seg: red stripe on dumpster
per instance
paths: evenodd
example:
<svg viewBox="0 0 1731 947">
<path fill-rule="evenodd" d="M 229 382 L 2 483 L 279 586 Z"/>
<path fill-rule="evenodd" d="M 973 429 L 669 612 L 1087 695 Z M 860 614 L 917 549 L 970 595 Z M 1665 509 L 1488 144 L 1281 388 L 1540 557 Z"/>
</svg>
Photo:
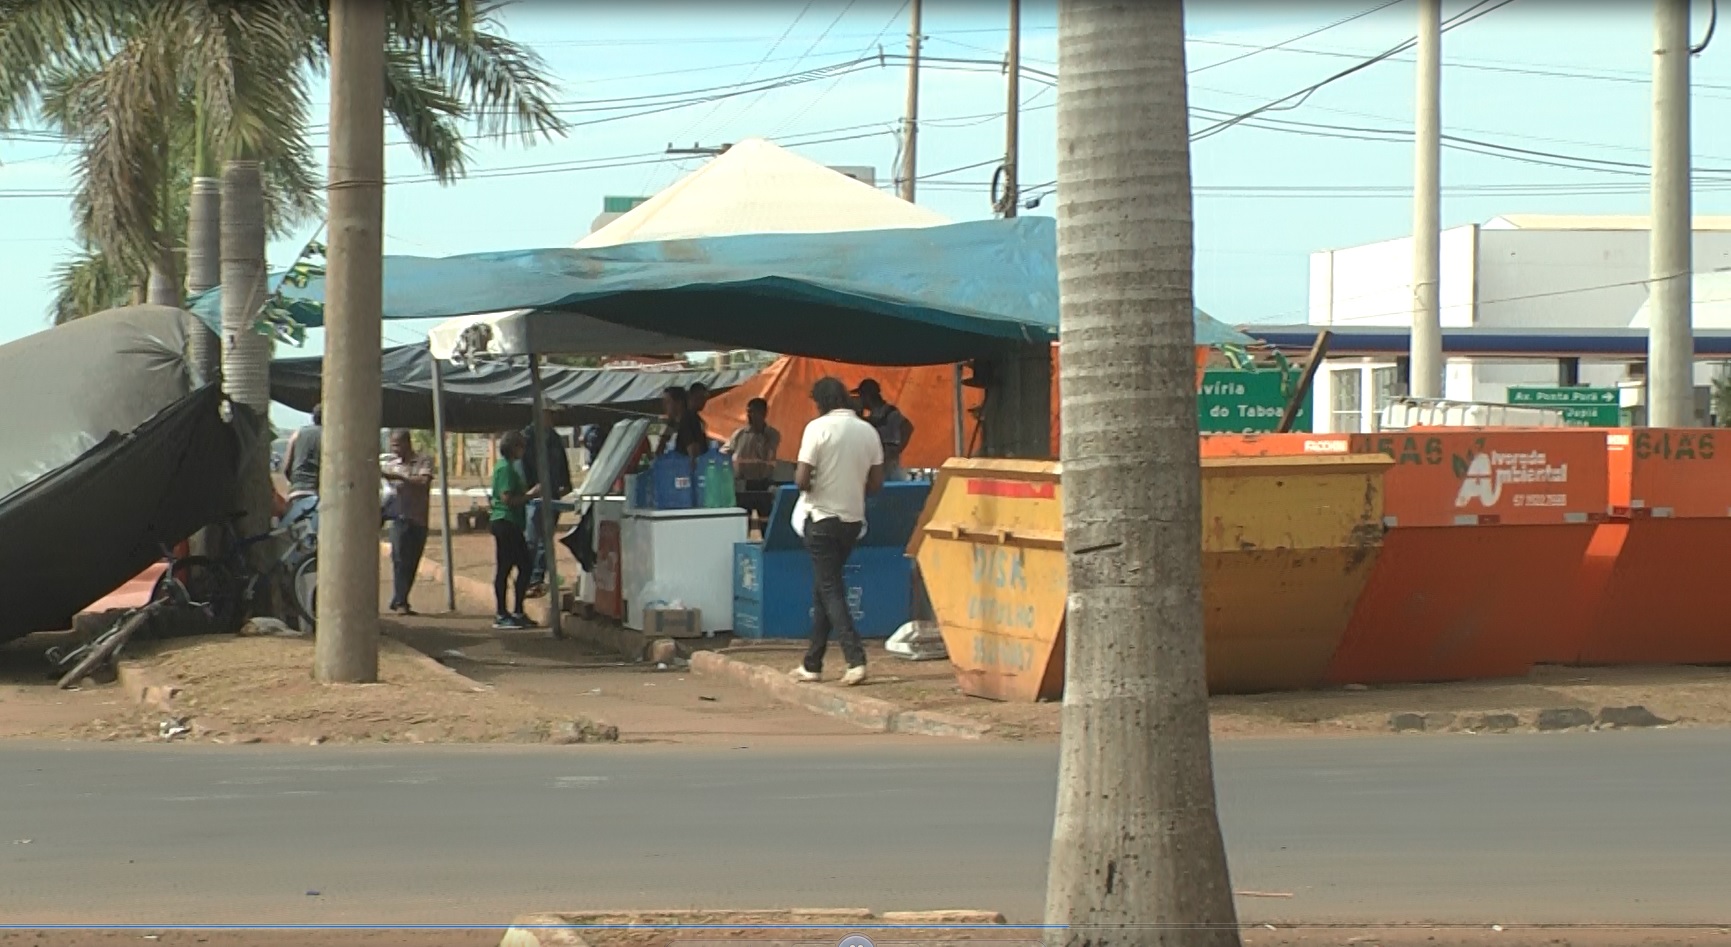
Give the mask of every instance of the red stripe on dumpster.
<svg viewBox="0 0 1731 947">
<path fill-rule="evenodd" d="M 1022 499 L 1056 499 L 1056 485 L 1052 483 L 1042 483 L 1014 480 L 992 479 L 968 479 L 966 492 L 970 495 L 978 495 Z"/>
</svg>

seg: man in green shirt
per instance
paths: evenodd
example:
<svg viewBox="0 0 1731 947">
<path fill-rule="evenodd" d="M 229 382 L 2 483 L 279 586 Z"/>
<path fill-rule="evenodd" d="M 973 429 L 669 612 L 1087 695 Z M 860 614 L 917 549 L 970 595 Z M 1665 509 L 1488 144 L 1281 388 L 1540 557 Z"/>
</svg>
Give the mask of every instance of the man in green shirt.
<svg viewBox="0 0 1731 947">
<path fill-rule="evenodd" d="M 494 469 L 491 482 L 490 530 L 495 541 L 496 567 L 494 585 L 497 613 L 493 628 L 504 630 L 528 628 L 533 625 L 523 610 L 533 562 L 524 531 L 527 524 L 527 502 L 539 494 L 539 487 L 529 488 L 518 465 L 526 448 L 526 440 L 519 430 L 505 434 L 500 443 L 501 456 Z M 507 609 L 506 592 L 515 569 L 515 609 Z"/>
</svg>

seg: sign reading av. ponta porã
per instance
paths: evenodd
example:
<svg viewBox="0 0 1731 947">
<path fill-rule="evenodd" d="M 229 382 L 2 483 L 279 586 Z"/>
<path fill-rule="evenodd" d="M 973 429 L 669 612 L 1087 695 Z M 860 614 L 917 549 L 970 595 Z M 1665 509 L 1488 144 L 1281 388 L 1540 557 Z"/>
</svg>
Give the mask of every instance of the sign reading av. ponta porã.
<svg viewBox="0 0 1731 947">
<path fill-rule="evenodd" d="M 1560 409 L 1565 424 L 1573 426 L 1614 427 L 1621 423 L 1621 412 L 1618 389 L 1613 388 L 1578 387 L 1509 387 L 1508 392 L 1509 404 Z"/>
<path fill-rule="evenodd" d="M 1206 371 L 1198 395 L 1198 427 L 1202 433 L 1249 433 L 1272 432 L 1277 429 L 1297 380 L 1297 373 L 1269 369 L 1260 371 L 1214 370 Z M 1294 431 L 1310 431 L 1310 407 L 1307 400 L 1299 409 L 1293 427 Z"/>
</svg>

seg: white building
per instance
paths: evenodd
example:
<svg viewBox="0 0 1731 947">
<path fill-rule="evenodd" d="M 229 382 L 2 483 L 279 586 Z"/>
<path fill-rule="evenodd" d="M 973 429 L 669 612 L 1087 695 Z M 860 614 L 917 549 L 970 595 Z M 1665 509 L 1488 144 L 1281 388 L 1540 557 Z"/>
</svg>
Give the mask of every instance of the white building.
<svg viewBox="0 0 1731 947">
<path fill-rule="evenodd" d="M 1439 296 L 1443 326 L 1510 329 L 1607 329 L 1645 326 L 1650 222 L 1647 217 L 1506 215 L 1480 224 L 1442 231 Z M 1412 239 L 1407 237 L 1349 248 L 1311 254 L 1309 324 L 1319 326 L 1410 326 L 1412 302 Z M 1393 361 L 1331 358 L 1315 379 L 1313 416 L 1317 431 L 1362 431 L 1401 385 L 1402 368 Z M 1504 402 L 1510 385 L 1557 385 L 1556 362 L 1449 358 L 1443 395 L 1450 400 Z M 1712 271 L 1731 269 L 1731 217 L 1696 217 L 1693 260 L 1699 297 Z M 1607 387 L 1640 374 L 1623 361 L 1581 364 L 1578 383 Z M 1696 368 L 1701 400 L 1718 367 L 1701 362 Z"/>
</svg>

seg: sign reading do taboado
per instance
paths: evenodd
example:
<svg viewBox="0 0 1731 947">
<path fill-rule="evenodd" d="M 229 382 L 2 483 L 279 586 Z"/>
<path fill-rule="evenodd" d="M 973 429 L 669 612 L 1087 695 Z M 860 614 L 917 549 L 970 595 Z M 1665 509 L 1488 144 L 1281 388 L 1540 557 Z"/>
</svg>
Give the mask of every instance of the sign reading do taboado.
<svg viewBox="0 0 1731 947">
<path fill-rule="evenodd" d="M 1202 385 L 1198 393 L 1198 426 L 1201 433 L 1266 433 L 1276 431 L 1288 400 L 1288 391 L 1296 380 L 1294 375 L 1275 370 L 1254 371 L 1212 370 L 1204 373 Z M 1309 402 L 1307 398 L 1298 412 L 1293 428 L 1295 432 L 1311 431 Z"/>
<path fill-rule="evenodd" d="M 1615 427 L 1621 424 L 1618 389 L 1613 388 L 1573 387 L 1509 387 L 1508 400 L 1510 404 L 1561 409 L 1565 423 L 1572 426 Z"/>
</svg>

